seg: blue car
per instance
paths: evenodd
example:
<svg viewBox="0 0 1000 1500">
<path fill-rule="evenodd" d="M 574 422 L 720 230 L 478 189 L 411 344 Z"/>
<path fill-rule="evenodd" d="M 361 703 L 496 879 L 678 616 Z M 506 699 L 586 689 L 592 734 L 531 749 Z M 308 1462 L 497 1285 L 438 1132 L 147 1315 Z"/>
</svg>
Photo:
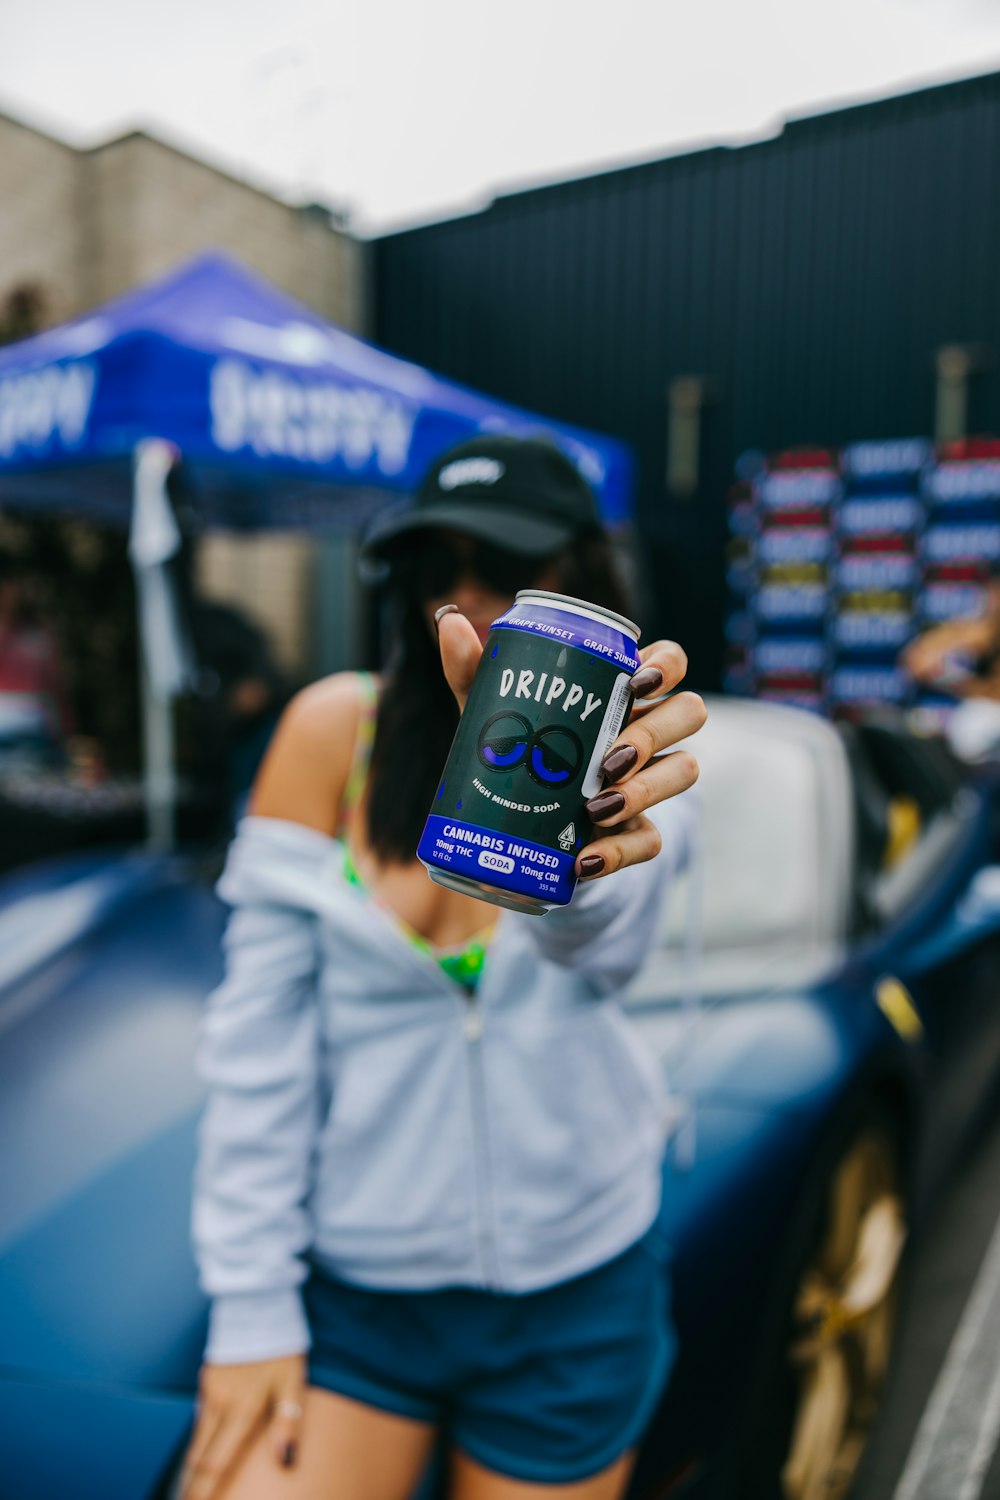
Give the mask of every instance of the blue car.
<svg viewBox="0 0 1000 1500">
<path fill-rule="evenodd" d="M 636 1024 L 663 1061 L 666 1152 L 662 1225 L 673 1247 L 673 1301 L 682 1344 L 676 1373 L 645 1438 L 629 1495 L 636 1499 L 834 1500 L 846 1495 L 879 1406 L 905 1274 L 907 1238 L 969 1134 L 1000 1070 L 1000 867 L 995 866 L 994 785 L 960 768 L 936 741 L 916 739 L 892 720 L 872 719 L 839 729 L 793 708 L 718 699 L 698 740 L 700 828 L 696 853 L 663 912 L 655 951 L 627 996 Z M 224 910 L 211 890 L 225 850 L 191 847 L 172 855 L 104 850 L 50 858 L 4 876 L 0 899 L 0 1492 L 9 1500 L 169 1500 L 189 1433 L 205 1320 L 188 1239 L 189 1196 L 201 1099 L 191 1060 L 202 999 L 220 977 Z M 435 1468 L 421 1484 L 422 1497 L 445 1493 Z"/>
</svg>

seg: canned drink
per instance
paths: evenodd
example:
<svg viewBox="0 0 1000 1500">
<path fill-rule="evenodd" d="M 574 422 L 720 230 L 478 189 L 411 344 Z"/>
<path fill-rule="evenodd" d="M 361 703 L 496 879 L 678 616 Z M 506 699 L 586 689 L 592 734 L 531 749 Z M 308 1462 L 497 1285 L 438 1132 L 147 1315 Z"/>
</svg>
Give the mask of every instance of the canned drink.
<svg viewBox="0 0 1000 1500">
<path fill-rule="evenodd" d="M 580 600 L 538 590 L 524 590 L 492 627 L 417 852 L 435 882 L 508 908 L 539 914 L 569 903 L 576 885 L 575 858 L 594 833 L 584 805 L 602 787 L 601 762 L 621 729 L 631 707 L 630 679 L 638 667 L 638 626 L 618 614 Z"/>
</svg>

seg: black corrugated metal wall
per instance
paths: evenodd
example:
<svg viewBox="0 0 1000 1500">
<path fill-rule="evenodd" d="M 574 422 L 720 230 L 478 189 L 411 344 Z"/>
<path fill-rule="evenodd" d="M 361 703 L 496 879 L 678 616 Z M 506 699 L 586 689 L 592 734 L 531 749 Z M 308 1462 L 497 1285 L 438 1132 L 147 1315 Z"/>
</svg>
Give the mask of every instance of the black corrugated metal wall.
<svg viewBox="0 0 1000 1500">
<path fill-rule="evenodd" d="M 718 148 L 504 197 L 480 214 L 385 237 L 375 245 L 376 335 L 379 341 L 423 364 L 533 409 L 622 436 L 633 444 L 639 461 L 638 527 L 647 569 L 646 630 L 674 635 L 688 647 L 696 684 L 716 687 L 721 666 L 726 492 L 740 451 L 933 432 L 936 349 L 947 343 L 980 343 L 1000 352 L 1000 73 L 791 123 L 773 140 L 734 149 Z M 688 373 L 710 378 L 715 396 L 704 415 L 702 480 L 697 495 L 681 501 L 666 491 L 667 389 L 672 379 Z M 971 385 L 970 430 L 1000 431 L 1000 372 L 977 375 Z"/>
</svg>

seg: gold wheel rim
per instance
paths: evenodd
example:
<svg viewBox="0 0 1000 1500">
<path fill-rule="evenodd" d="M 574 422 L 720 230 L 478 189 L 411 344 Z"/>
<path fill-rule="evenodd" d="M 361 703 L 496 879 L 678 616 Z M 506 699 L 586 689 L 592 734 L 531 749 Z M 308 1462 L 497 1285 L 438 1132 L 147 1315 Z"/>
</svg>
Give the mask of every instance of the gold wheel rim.
<svg viewBox="0 0 1000 1500">
<path fill-rule="evenodd" d="M 781 1475 L 785 1500 L 843 1500 L 867 1442 L 887 1371 L 897 1308 L 897 1272 L 906 1232 L 896 1155 L 888 1135 L 875 1129 L 859 1134 L 842 1159 L 831 1182 L 822 1236 L 800 1278 L 793 1306 L 793 1334 L 789 1353 L 797 1388 L 791 1442 Z"/>
</svg>

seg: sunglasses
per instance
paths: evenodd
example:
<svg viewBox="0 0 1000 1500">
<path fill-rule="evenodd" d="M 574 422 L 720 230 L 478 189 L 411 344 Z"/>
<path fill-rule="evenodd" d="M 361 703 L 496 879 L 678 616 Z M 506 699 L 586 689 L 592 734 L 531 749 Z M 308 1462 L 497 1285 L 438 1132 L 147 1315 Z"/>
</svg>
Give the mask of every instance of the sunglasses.
<svg viewBox="0 0 1000 1500">
<path fill-rule="evenodd" d="M 583 757 L 583 746 L 573 731 L 557 725 L 533 731 L 527 720 L 519 714 L 503 711 L 488 719 L 480 733 L 477 749 L 481 763 L 490 770 L 509 771 L 526 762 L 528 773 L 538 784 L 549 787 L 567 784 L 579 772 Z"/>
<path fill-rule="evenodd" d="M 443 597 L 451 591 L 466 571 L 498 594 L 512 597 L 521 589 L 533 586 L 551 560 L 528 557 L 474 538 L 464 539 L 460 547 L 440 536 L 424 535 L 414 539 L 393 563 L 393 571 L 415 597 L 424 602 Z"/>
</svg>

